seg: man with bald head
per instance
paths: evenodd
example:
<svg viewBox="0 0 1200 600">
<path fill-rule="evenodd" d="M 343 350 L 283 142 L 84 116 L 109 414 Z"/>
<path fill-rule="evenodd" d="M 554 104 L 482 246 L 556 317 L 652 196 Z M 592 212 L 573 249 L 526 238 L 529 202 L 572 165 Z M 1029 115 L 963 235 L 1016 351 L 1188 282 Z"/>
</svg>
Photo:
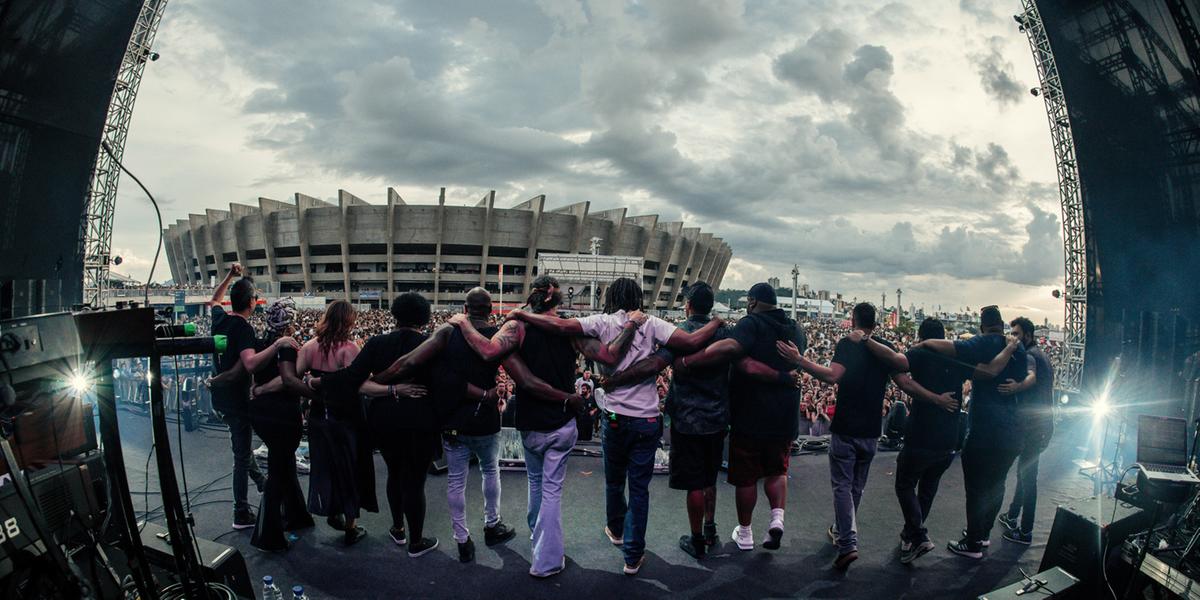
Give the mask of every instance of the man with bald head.
<svg viewBox="0 0 1200 600">
<path fill-rule="evenodd" d="M 394 363 L 387 371 L 376 376 L 377 381 L 404 380 L 407 371 L 428 363 L 432 376 L 432 394 L 443 425 L 443 450 L 448 463 L 447 494 L 454 538 L 458 546 L 460 562 L 473 561 L 475 550 L 466 521 L 465 489 L 471 455 L 477 456 L 483 481 L 485 542 L 490 547 L 515 537 L 515 530 L 503 523 L 499 513 L 501 490 L 498 464 L 502 406 L 483 397 L 464 400 L 467 383 L 485 391 L 494 387 L 500 362 L 486 362 L 470 348 L 460 328 L 447 324 L 438 329 L 420 346 Z M 463 311 L 477 331 L 490 339 L 499 329 L 488 322 L 493 308 L 490 295 L 484 288 L 476 287 L 467 293 Z"/>
</svg>

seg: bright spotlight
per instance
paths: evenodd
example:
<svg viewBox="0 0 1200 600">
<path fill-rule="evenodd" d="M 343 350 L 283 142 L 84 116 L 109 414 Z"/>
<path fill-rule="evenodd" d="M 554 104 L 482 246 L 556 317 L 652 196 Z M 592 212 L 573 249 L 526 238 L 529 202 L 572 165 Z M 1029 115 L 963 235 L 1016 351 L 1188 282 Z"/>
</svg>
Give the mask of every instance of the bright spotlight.
<svg viewBox="0 0 1200 600">
<path fill-rule="evenodd" d="M 1098 397 L 1091 406 L 1094 418 L 1099 419 L 1103 418 L 1111 411 L 1111 407 L 1106 397 Z"/>
<path fill-rule="evenodd" d="M 92 387 L 92 381 L 85 374 L 77 373 L 70 377 L 68 382 L 73 391 L 77 394 L 84 394 Z"/>
<path fill-rule="evenodd" d="M 1064 405 L 1069 403 L 1069 396 L 1065 394 L 1061 396 L 1060 401 Z"/>
</svg>

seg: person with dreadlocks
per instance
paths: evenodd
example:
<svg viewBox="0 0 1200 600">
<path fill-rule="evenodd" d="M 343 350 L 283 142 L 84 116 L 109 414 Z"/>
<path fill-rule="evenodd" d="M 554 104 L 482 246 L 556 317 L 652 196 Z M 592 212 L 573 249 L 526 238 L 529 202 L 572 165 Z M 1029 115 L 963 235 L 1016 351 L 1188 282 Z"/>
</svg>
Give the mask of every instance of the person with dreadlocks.
<svg viewBox="0 0 1200 600">
<path fill-rule="evenodd" d="M 532 531 L 533 553 L 529 575 L 541 578 L 553 576 L 565 569 L 564 540 L 561 516 L 561 498 L 567 458 L 578 437 L 576 418 L 583 408 L 583 402 L 574 387 L 577 352 L 603 364 L 616 364 L 627 351 L 644 316 L 637 313 L 607 345 L 594 338 L 577 335 L 570 337 L 553 335 L 516 319 L 509 319 L 491 339 L 480 333 L 466 314 L 453 316 L 449 322 L 460 329 L 469 346 L 487 362 L 500 361 L 517 386 L 518 392 L 509 409 L 515 413 L 515 424 L 522 436 L 529 486 L 527 522 Z M 557 280 L 549 276 L 540 276 L 532 282 L 526 306 L 531 315 L 558 320 L 557 313 L 562 297 Z"/>
<path fill-rule="evenodd" d="M 649 507 L 649 483 L 653 474 L 654 458 L 661 441 L 663 429 L 656 383 L 652 378 L 615 390 L 606 395 L 607 425 L 602 439 L 606 484 L 606 536 L 613 545 L 622 547 L 624 558 L 623 573 L 635 576 L 644 564 L 646 527 Z M 662 345 L 686 355 L 700 350 L 722 324 L 718 318 L 689 333 L 658 317 L 648 317 L 640 327 L 633 318 L 642 313 L 643 291 L 639 283 L 630 278 L 619 278 L 610 283 L 605 295 L 604 313 L 572 319 L 563 319 L 550 315 L 516 311 L 509 315 L 530 325 L 527 330 L 539 330 L 559 336 L 590 336 L 609 344 L 632 331 L 636 331 L 629 349 L 615 366 L 619 372 L 650 356 Z"/>
</svg>

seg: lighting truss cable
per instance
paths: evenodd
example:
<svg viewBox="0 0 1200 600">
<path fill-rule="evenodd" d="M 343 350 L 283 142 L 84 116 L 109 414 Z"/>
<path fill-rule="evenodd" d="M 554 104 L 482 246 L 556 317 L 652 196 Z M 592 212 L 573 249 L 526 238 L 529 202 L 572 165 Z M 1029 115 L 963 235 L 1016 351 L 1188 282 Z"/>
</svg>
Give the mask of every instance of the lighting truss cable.
<svg viewBox="0 0 1200 600">
<path fill-rule="evenodd" d="M 133 179 L 147 196 L 152 204 L 156 214 L 158 225 L 158 243 L 152 264 L 144 289 L 144 298 L 146 306 L 149 306 L 149 287 L 152 280 L 163 245 L 163 223 L 160 209 L 156 201 L 150 192 L 142 182 L 131 172 L 122 163 L 115 155 L 106 141 L 101 141 L 101 147 L 118 166 L 122 172 L 126 173 L 129 177 Z"/>
</svg>

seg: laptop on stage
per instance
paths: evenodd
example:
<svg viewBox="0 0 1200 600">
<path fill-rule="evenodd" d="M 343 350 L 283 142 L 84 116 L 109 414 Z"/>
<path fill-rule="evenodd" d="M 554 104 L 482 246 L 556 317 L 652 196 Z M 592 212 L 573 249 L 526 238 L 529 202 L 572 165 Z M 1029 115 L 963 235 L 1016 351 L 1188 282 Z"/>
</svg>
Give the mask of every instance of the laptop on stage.
<svg viewBox="0 0 1200 600">
<path fill-rule="evenodd" d="M 1187 420 L 1180 418 L 1162 417 L 1146 415 L 1140 415 L 1138 419 L 1137 454 L 1137 466 L 1150 481 L 1189 483 L 1200 483 L 1200 479 L 1187 466 L 1188 457 L 1187 444 Z"/>
</svg>

